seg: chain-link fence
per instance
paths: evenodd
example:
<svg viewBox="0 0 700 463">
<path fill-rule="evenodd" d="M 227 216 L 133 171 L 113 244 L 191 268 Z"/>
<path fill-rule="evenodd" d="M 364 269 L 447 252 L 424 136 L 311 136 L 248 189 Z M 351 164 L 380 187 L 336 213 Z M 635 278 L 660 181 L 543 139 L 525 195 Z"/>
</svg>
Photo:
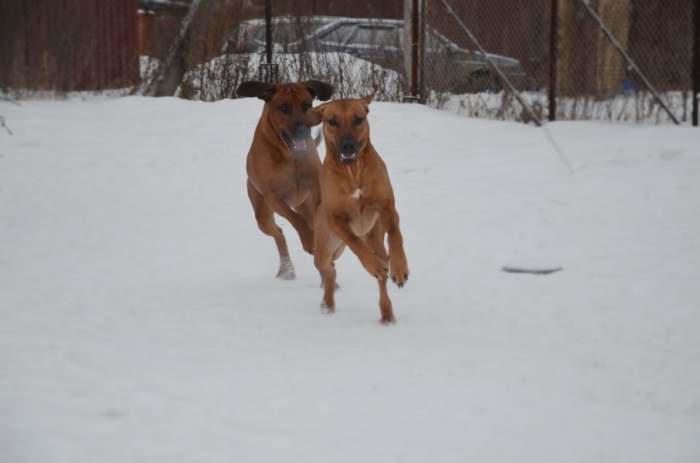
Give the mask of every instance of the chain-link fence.
<svg viewBox="0 0 700 463">
<path fill-rule="evenodd" d="M 402 49 L 402 21 L 397 18 L 401 11 L 401 2 L 389 2 L 378 8 L 374 1 L 327 5 L 320 2 L 274 2 L 274 15 L 271 20 L 272 62 L 276 67 L 278 81 L 298 81 L 316 78 L 330 83 L 335 87 L 334 97 L 347 97 L 375 93 L 378 100 L 391 101 L 400 100 L 406 88 Z M 266 62 L 266 25 L 260 5 L 246 0 L 208 0 L 201 3 L 190 25 L 180 64 L 184 71 L 176 94 L 181 97 L 211 101 L 235 96 L 235 90 L 242 81 L 262 78 L 261 65 Z M 168 51 L 167 47 L 160 47 L 160 52 L 144 59 L 145 81 L 149 80 Z M 328 15 L 335 12 L 348 14 L 348 16 Z"/>
<path fill-rule="evenodd" d="M 379 100 L 399 100 L 413 94 L 410 63 L 413 21 L 405 9 L 418 5 L 418 97 L 429 105 L 469 116 L 522 121 L 545 120 L 554 108 L 556 119 L 594 119 L 659 123 L 671 120 L 664 105 L 680 122 L 689 120 L 691 103 L 693 24 L 693 0 L 594 0 L 512 0 L 495 2 L 490 0 L 395 0 L 387 17 L 362 17 L 372 11 L 372 2 L 356 2 L 347 16 L 330 16 L 309 5 L 287 6 L 272 19 L 273 62 L 279 66 L 279 80 L 288 81 L 316 78 L 332 82 L 339 98 L 377 91 Z M 197 15 L 187 58 L 187 72 L 180 88 L 180 96 L 209 100 L 231 97 L 239 81 L 258 77 L 260 65 L 265 61 L 265 24 L 260 11 L 246 12 L 243 0 L 225 0 L 210 3 Z M 628 62 L 615 43 L 632 59 Z M 530 107 L 527 111 L 518 97 Z M 403 17 L 396 17 L 403 6 Z"/>
<path fill-rule="evenodd" d="M 578 0 L 530 0 L 493 1 L 480 0 L 423 0 L 425 32 L 423 91 L 430 105 L 451 109 L 470 116 L 529 121 L 531 117 L 515 99 L 503 80 L 486 62 L 488 57 L 511 82 L 542 120 L 548 116 L 550 97 L 554 94 L 557 119 L 598 119 L 620 121 L 666 122 L 671 118 L 644 82 L 644 76 L 678 120 L 687 121 L 690 115 L 693 29 L 692 22 L 693 0 L 599 0 L 586 2 Z M 477 44 L 468 37 L 470 31 L 488 54 L 487 58 L 477 51 Z M 614 44 L 616 40 L 633 61 L 628 62 Z M 635 71 L 634 62 L 641 72 Z"/>
<path fill-rule="evenodd" d="M 505 76 L 525 97 L 540 117 L 546 104 L 547 70 L 548 58 L 547 47 L 548 27 L 546 0 L 519 0 L 504 2 L 495 2 L 472 0 L 424 0 L 424 54 L 422 60 L 425 71 L 422 84 L 424 96 L 429 104 L 442 108 L 448 108 L 469 116 L 508 119 L 528 120 L 527 115 L 520 104 L 515 101 L 505 82 L 491 66 L 489 60 L 494 63 Z M 488 54 L 483 55 L 468 35 L 468 30 Z"/>
<path fill-rule="evenodd" d="M 276 0 L 272 3 L 272 63 L 282 81 L 321 79 L 334 84 L 336 98 L 376 93 L 378 100 L 403 101 L 407 97 L 469 116 L 521 121 L 544 120 L 551 116 L 567 120 L 593 119 L 655 123 L 689 120 L 692 103 L 692 63 L 694 36 L 694 0 L 388 0 L 380 2 L 369 0 Z M 122 0 L 98 5 L 92 0 L 69 0 L 79 6 L 79 22 L 57 14 L 61 7 L 53 3 L 12 1 L 3 7 L 0 54 L 0 88 L 26 87 L 32 89 L 77 90 L 131 85 L 135 78 L 136 55 L 141 55 L 142 88 L 151 88 L 159 63 L 170 62 L 175 71 L 168 75 L 171 90 L 155 94 L 176 94 L 184 98 L 210 100 L 234 97 L 240 81 L 261 78 L 261 65 L 266 62 L 265 0 Z M 91 31 L 92 40 L 81 40 L 74 30 L 77 23 L 90 25 L 78 29 Z M 185 38 L 176 48 L 176 36 Z"/>
</svg>

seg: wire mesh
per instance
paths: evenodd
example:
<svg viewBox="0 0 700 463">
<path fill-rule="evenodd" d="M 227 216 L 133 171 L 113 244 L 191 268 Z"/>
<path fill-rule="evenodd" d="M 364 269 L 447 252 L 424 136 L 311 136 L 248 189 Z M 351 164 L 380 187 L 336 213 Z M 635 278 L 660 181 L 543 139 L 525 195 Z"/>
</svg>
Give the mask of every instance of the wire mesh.
<svg viewBox="0 0 700 463">
<path fill-rule="evenodd" d="M 552 0 L 514 0 L 494 2 L 483 0 L 445 0 L 534 109 L 541 116 L 547 116 L 550 59 L 556 58 L 556 119 L 593 119 L 660 123 L 670 121 L 669 116 L 644 84 L 642 78 L 622 56 L 580 0 L 559 0 L 556 30 L 558 53 L 553 58 L 550 48 L 551 17 Z M 678 119 L 688 121 L 691 106 L 692 0 L 599 0 L 587 2 L 656 89 L 665 103 Z M 445 8 L 443 0 L 424 0 L 425 34 L 423 88 L 428 103 L 436 107 L 450 109 L 469 116 L 529 121 L 529 116 L 515 100 L 499 77 L 492 72 L 449 10 Z"/>
<path fill-rule="evenodd" d="M 551 16 L 553 0 L 419 0 L 419 98 L 431 106 L 451 110 L 467 116 L 530 122 L 533 118 L 486 62 L 488 57 L 503 72 L 542 121 L 549 116 L 550 63 L 556 63 L 556 118 L 567 120 L 592 119 L 666 124 L 671 120 L 638 73 L 619 53 L 585 5 L 589 5 L 681 122 L 689 121 L 692 104 L 693 0 L 577 0 L 556 0 L 559 12 L 554 25 Z M 412 0 L 356 1 L 276 0 L 273 4 L 273 64 L 279 67 L 279 81 L 326 80 L 335 86 L 335 97 L 353 97 L 375 92 L 378 100 L 399 101 L 412 94 L 409 58 L 411 36 L 409 30 Z M 139 0 L 138 30 L 134 31 L 126 8 L 102 7 L 82 12 L 98 18 L 113 16 L 131 27 L 114 27 L 94 40 L 78 40 L 73 22 L 59 18 L 50 25 L 40 10 L 4 8 L 3 25 L 19 24 L 25 12 L 32 12 L 30 25 L 36 23 L 38 46 L 29 47 L 23 33 L 32 28 L 14 26 L 3 29 L 0 87 L 52 88 L 62 90 L 126 85 L 134 80 L 136 36 L 142 63 L 142 77 L 145 81 L 167 52 L 189 8 L 191 0 Z M 264 2 L 257 0 L 202 0 L 178 62 L 183 72 L 177 93 L 182 98 L 213 100 L 233 97 L 241 81 L 259 78 L 265 62 Z M 472 33 L 489 56 L 482 56 L 462 25 Z M 553 30 L 558 45 L 556 54 L 549 48 Z M 119 54 L 130 49 L 128 60 Z"/>
<path fill-rule="evenodd" d="M 487 59 L 491 60 L 529 103 L 541 120 L 546 107 L 548 22 L 548 2 L 544 0 L 516 0 L 495 2 L 480 0 L 447 0 L 448 9 L 442 0 L 424 0 L 424 61 L 423 90 L 428 104 L 441 108 L 446 108 L 468 116 L 529 121 L 530 117 L 507 88 L 501 77 L 490 68 Z M 460 21 L 474 36 L 489 55 L 483 56 L 462 27 Z"/>
<path fill-rule="evenodd" d="M 559 71 L 557 113 L 558 119 L 595 119 L 644 122 L 669 122 L 669 116 L 644 84 L 644 80 L 613 46 L 580 0 L 562 2 L 559 32 L 560 44 L 558 70 Z M 691 0 L 666 0 L 655 2 L 641 0 L 599 0 L 589 3 L 591 7 L 625 50 L 678 119 L 687 120 L 690 106 L 691 68 Z"/>
<path fill-rule="evenodd" d="M 334 96 L 339 98 L 365 95 L 376 92 L 375 99 L 387 101 L 400 101 L 406 86 L 406 74 L 403 63 L 402 42 L 402 21 L 395 17 L 400 10 L 400 1 L 382 7 L 378 13 L 391 18 L 372 15 L 376 8 L 369 2 L 350 2 L 343 8 L 327 8 L 327 5 L 274 3 L 272 23 L 272 63 L 278 70 L 277 80 L 285 82 L 319 79 L 331 83 L 335 89 Z M 265 54 L 265 25 L 262 9 L 245 0 L 212 0 L 204 3 L 193 22 L 184 58 L 186 71 L 177 94 L 183 98 L 213 100 L 235 97 L 235 90 L 242 81 L 260 79 L 269 68 Z M 346 11 L 355 12 L 354 16 L 329 15 L 329 13 Z M 154 61 L 162 59 L 162 53 Z"/>
</svg>

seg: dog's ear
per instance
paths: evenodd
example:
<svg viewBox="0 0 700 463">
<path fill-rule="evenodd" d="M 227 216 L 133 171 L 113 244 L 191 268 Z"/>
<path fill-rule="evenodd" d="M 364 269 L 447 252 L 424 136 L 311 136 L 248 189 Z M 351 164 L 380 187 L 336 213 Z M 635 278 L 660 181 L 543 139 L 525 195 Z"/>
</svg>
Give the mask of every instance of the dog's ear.
<svg viewBox="0 0 700 463">
<path fill-rule="evenodd" d="M 333 91 L 333 87 L 329 84 L 321 81 L 314 80 L 310 80 L 303 83 L 312 96 L 322 101 L 328 101 L 332 95 Z"/>
<path fill-rule="evenodd" d="M 304 116 L 305 121 L 305 125 L 308 127 L 316 126 L 322 122 L 323 113 L 325 105 L 321 105 L 307 110 Z"/>
<path fill-rule="evenodd" d="M 237 95 L 240 97 L 257 97 L 267 102 L 271 100 L 277 90 L 275 85 L 259 81 L 247 81 L 240 84 L 237 90 Z"/>
<path fill-rule="evenodd" d="M 373 93 L 364 97 L 360 98 L 367 112 L 368 114 L 369 112 L 369 106 L 370 104 L 373 100 L 376 92 Z"/>
</svg>

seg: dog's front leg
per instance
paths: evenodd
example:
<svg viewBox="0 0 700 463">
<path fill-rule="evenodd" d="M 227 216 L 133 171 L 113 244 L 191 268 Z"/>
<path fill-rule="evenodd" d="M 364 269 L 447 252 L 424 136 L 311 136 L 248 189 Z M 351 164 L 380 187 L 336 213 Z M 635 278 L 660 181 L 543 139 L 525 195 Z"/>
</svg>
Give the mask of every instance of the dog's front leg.
<svg viewBox="0 0 700 463">
<path fill-rule="evenodd" d="M 388 237 L 389 259 L 391 278 L 399 287 L 403 287 L 409 276 L 409 271 L 406 257 L 403 245 L 403 239 L 399 225 L 399 216 L 392 203 L 386 207 L 382 213 L 382 218 Z"/>
<path fill-rule="evenodd" d="M 269 193 L 263 196 L 266 203 L 270 208 L 274 212 L 288 220 L 298 233 L 304 250 L 313 255 L 313 233 L 304 217 L 292 210 L 286 203 L 273 193 Z"/>
<path fill-rule="evenodd" d="M 356 255 L 362 264 L 369 273 L 376 278 L 381 279 L 386 279 L 388 275 L 388 269 L 384 261 L 378 256 L 357 236 L 351 230 L 348 216 L 343 214 L 329 214 L 329 223 L 331 231 L 337 235 Z"/>
</svg>

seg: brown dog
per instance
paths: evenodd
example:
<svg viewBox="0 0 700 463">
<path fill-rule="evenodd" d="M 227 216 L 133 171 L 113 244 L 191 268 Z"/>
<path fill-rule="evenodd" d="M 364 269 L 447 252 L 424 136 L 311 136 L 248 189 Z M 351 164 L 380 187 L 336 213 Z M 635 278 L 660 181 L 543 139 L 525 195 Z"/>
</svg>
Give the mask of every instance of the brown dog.
<svg viewBox="0 0 700 463">
<path fill-rule="evenodd" d="M 311 138 L 306 118 L 314 97 L 326 102 L 330 97 L 334 88 L 328 84 L 317 81 L 310 81 L 294 84 L 271 84 L 255 81 L 241 83 L 237 90 L 238 95 L 244 97 L 257 97 L 265 101 L 262 113 L 256 128 L 252 144 L 247 157 L 247 190 L 259 228 L 264 234 L 274 237 L 281 263 L 276 277 L 287 280 L 295 279 L 295 274 L 283 232 L 274 221 L 273 212 L 288 220 L 298 233 L 305 251 L 313 254 L 313 236 L 314 216 L 320 202 L 319 179 L 320 161 L 315 144 Z"/>
<path fill-rule="evenodd" d="M 379 281 L 381 321 L 386 324 L 394 321 L 392 305 L 387 292 L 387 276 L 390 270 L 392 280 L 401 288 L 406 281 L 409 273 L 391 183 L 384 163 L 370 142 L 370 133 L 367 117 L 372 96 L 359 99 L 344 99 L 326 103 L 310 111 L 314 123 L 323 122 L 323 132 L 326 144 L 326 155 L 321 170 L 321 204 L 316 215 L 315 228 L 315 264 L 323 278 L 324 291 L 322 308 L 332 313 L 335 309 L 334 294 L 336 287 L 336 273 L 333 261 L 339 257 L 346 245 L 355 253 L 366 270 Z M 388 256 L 385 246 L 385 235 L 388 235 Z"/>
</svg>

